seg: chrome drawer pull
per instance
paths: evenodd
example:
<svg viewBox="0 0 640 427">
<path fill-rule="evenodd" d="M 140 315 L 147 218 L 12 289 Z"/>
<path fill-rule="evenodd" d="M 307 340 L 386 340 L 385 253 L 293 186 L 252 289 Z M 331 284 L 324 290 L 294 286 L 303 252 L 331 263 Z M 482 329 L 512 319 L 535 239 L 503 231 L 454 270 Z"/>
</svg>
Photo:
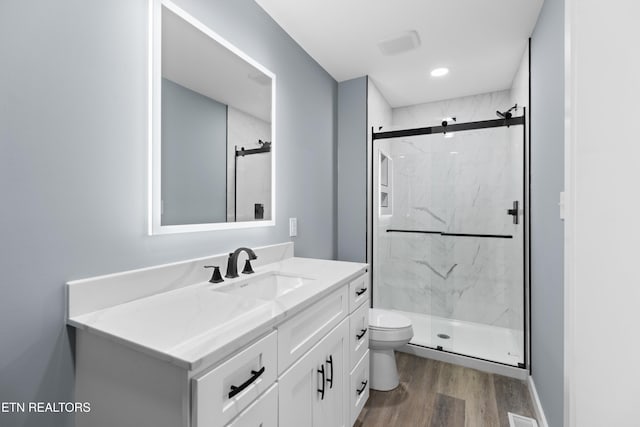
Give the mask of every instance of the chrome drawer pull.
<svg viewBox="0 0 640 427">
<path fill-rule="evenodd" d="M 231 398 L 241 392 L 258 379 L 265 371 L 265 367 L 263 367 L 258 371 L 251 370 L 252 376 L 246 381 L 239 386 L 230 385 L 231 392 L 229 392 L 228 397 Z"/>
</svg>

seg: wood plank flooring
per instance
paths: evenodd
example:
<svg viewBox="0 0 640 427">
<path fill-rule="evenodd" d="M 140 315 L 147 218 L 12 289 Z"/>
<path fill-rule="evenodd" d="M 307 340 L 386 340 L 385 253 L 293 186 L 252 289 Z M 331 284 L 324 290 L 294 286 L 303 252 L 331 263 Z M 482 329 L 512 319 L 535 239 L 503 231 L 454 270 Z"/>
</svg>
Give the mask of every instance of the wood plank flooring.
<svg viewBox="0 0 640 427">
<path fill-rule="evenodd" d="M 354 426 L 359 427 L 509 427 L 508 411 L 535 419 L 533 406 L 526 383 L 523 381 L 442 362 L 422 358 L 404 353 L 397 352 L 396 357 L 400 378 L 400 386 L 391 392 L 380 392 L 371 390 L 369 399 Z"/>
</svg>

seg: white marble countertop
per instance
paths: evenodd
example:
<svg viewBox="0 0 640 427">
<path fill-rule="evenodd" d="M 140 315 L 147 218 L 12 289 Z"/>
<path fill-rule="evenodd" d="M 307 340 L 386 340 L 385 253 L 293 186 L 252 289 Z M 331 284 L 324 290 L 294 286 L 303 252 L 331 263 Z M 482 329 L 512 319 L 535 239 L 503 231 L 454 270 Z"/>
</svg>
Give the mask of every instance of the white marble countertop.
<svg viewBox="0 0 640 427">
<path fill-rule="evenodd" d="M 218 285 L 204 282 L 160 293 L 84 314 L 69 317 L 68 324 L 102 336 L 189 370 L 197 370 L 220 360 L 267 332 L 286 319 L 291 317 L 364 272 L 368 264 L 292 257 L 255 268 L 255 275 L 241 275 L 236 279 L 228 279 Z M 274 300 L 262 300 L 221 292 L 217 289 L 270 274 L 274 272 L 311 279 L 308 283 Z"/>
</svg>

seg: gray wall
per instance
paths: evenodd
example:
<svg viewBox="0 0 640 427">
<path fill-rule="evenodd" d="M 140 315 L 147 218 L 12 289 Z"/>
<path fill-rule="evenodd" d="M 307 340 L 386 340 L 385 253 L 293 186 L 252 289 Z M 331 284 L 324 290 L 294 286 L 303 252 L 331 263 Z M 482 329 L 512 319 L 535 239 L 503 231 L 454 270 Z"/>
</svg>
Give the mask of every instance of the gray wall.
<svg viewBox="0 0 640 427">
<path fill-rule="evenodd" d="M 219 222 L 226 222 L 227 218 L 226 206 L 227 154 L 227 106 L 167 79 L 162 78 L 162 160 L 162 214 L 161 221 L 162 225 L 174 225 Z"/>
<path fill-rule="evenodd" d="M 337 83 L 251 0 L 178 0 L 181 6 L 277 74 L 277 225 L 268 228 L 155 236 L 147 237 L 147 0 L 82 1 L 78 0 L 1 0 L 0 5 L 0 157 L 0 263 L 2 294 L 0 301 L 0 401 L 65 401 L 73 399 L 73 367 L 71 338 L 65 326 L 65 281 L 223 252 L 241 245 L 255 246 L 288 241 L 288 216 L 298 217 L 297 256 L 335 258 L 335 154 Z M 0 415 L 1 426 L 69 426 L 72 417 L 60 415 Z"/>
<path fill-rule="evenodd" d="M 531 337 L 532 375 L 550 427 L 558 427 L 563 425 L 563 345 L 564 311 L 563 274 L 564 228 L 559 216 L 559 194 L 564 188 L 564 0 L 546 0 L 532 37 L 531 52 L 531 164 L 532 171 L 531 196 L 531 267 L 532 271 L 531 294 Z"/>
<path fill-rule="evenodd" d="M 338 259 L 344 261 L 365 262 L 367 253 L 367 223 L 366 219 L 367 205 L 367 76 L 339 83 L 338 88 L 338 156 L 337 160 L 338 168 Z"/>
</svg>

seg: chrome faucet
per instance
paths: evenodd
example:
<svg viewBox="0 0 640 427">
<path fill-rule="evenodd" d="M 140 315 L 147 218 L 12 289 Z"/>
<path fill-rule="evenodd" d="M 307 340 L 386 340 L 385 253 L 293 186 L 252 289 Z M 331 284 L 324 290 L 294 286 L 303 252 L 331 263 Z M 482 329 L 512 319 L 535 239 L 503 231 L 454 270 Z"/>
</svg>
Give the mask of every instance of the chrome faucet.
<svg viewBox="0 0 640 427">
<path fill-rule="evenodd" d="M 251 248 L 242 247 L 235 250 L 234 252 L 229 254 L 227 269 L 225 277 L 228 278 L 234 278 L 238 277 L 237 264 L 238 257 L 241 252 L 246 252 L 249 258 L 246 260 L 244 268 L 242 272 L 244 274 L 250 274 L 254 272 L 250 263 L 250 260 L 254 260 L 258 258 L 255 253 Z"/>
</svg>

